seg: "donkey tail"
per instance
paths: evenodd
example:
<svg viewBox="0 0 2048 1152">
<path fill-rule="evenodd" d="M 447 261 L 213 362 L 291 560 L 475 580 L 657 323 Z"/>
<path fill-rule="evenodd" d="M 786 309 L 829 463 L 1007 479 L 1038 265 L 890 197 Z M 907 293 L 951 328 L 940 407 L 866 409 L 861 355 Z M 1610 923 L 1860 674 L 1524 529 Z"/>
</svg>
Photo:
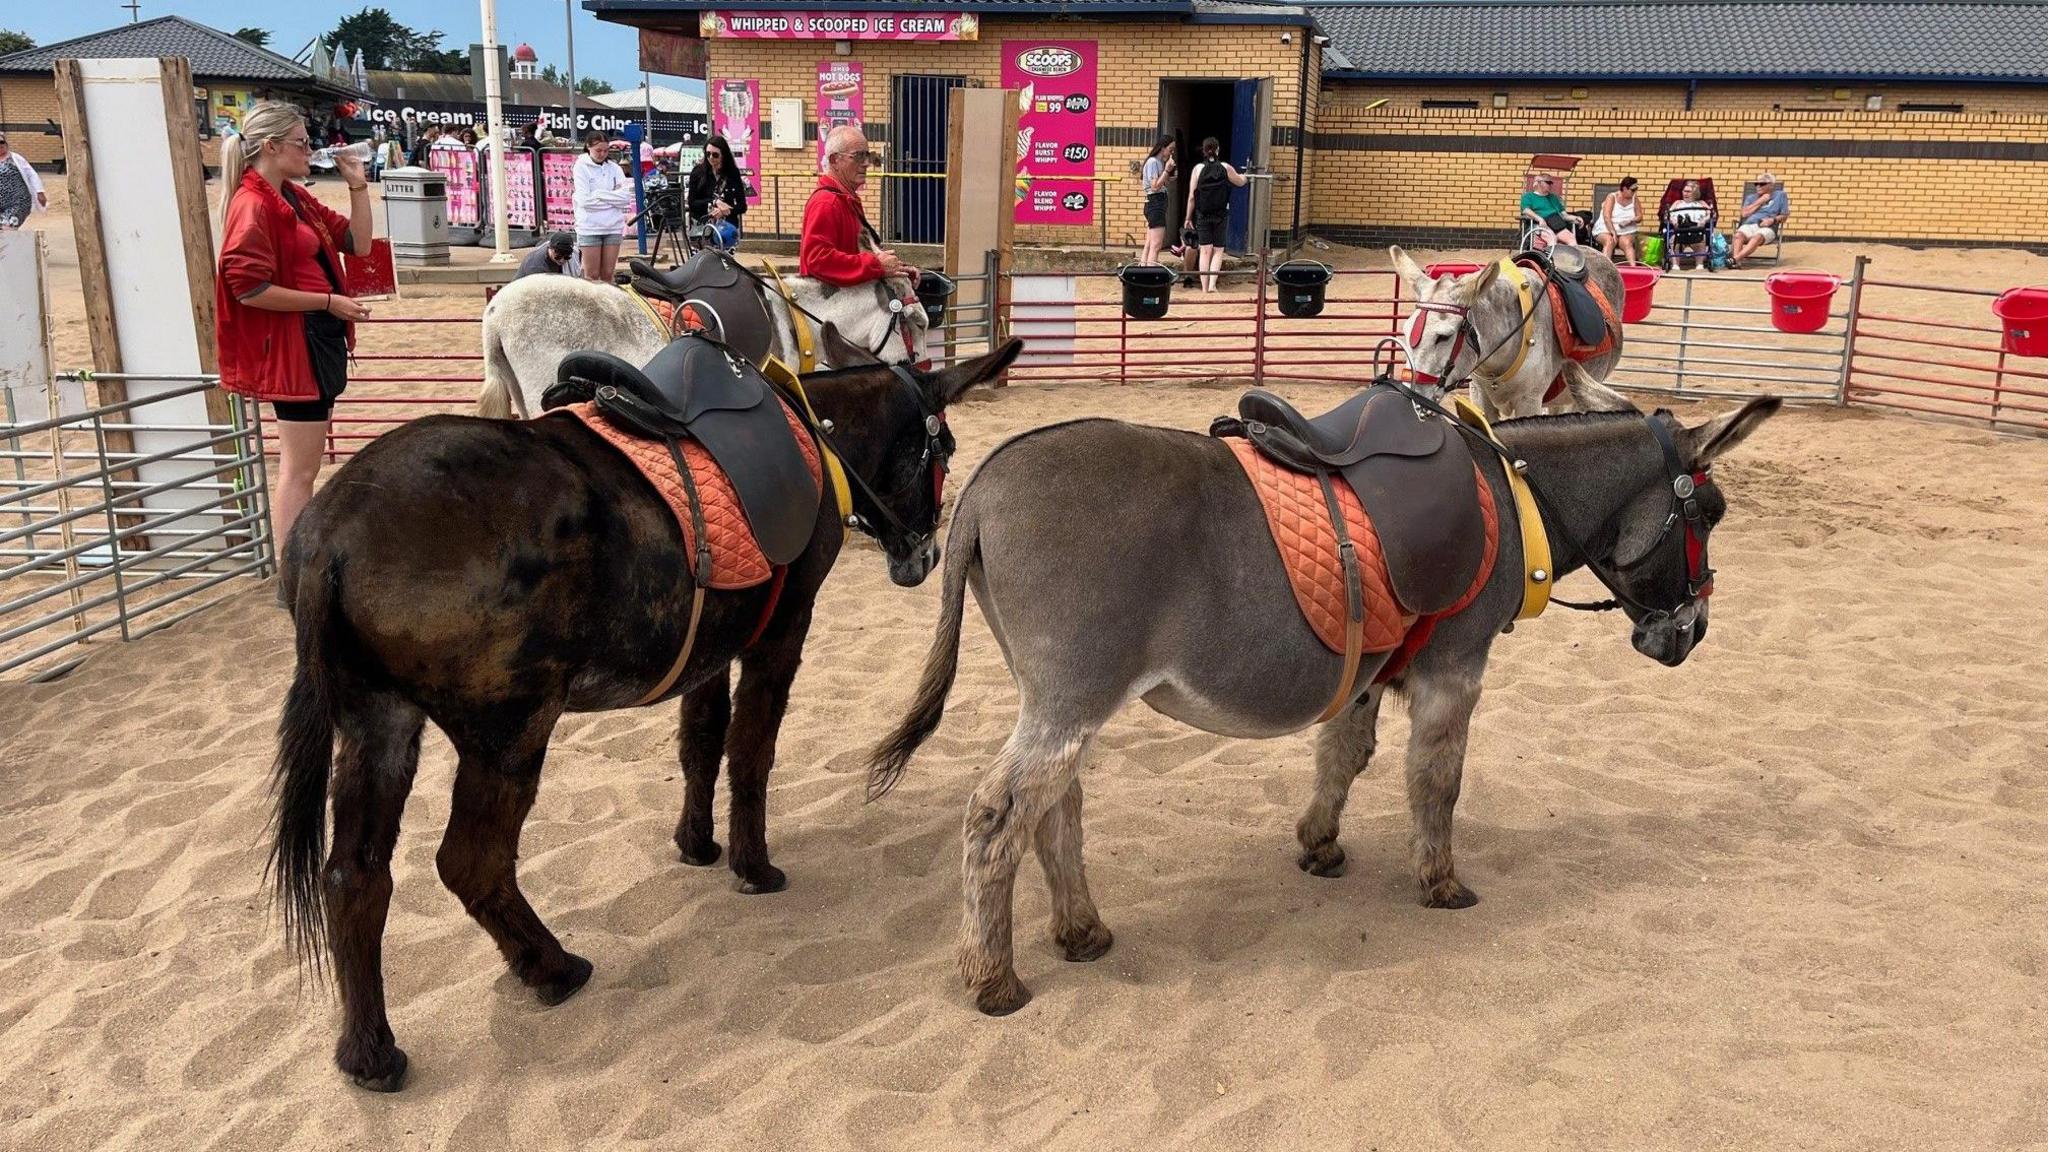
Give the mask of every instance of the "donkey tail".
<svg viewBox="0 0 2048 1152">
<path fill-rule="evenodd" d="M 518 382 L 500 336 L 487 322 L 484 337 L 484 385 L 477 402 L 476 415 L 489 419 L 512 419 L 515 406 L 524 407 L 524 397 L 518 394 Z"/>
<path fill-rule="evenodd" d="M 947 543 L 940 618 L 915 698 L 907 715 L 870 755 L 866 798 L 872 802 L 889 792 L 899 781 L 911 757 L 940 724 L 947 698 L 956 676 L 968 578 L 980 559 L 980 542 L 973 501 L 963 495 Z"/>
<path fill-rule="evenodd" d="M 321 969 L 325 921 L 321 869 L 325 851 L 328 786 L 332 761 L 337 693 L 333 662 L 337 635 L 342 625 L 339 606 L 339 560 L 322 570 L 304 572 L 298 586 L 294 612 L 298 661 L 278 727 L 278 751 L 273 770 L 273 842 L 265 878 L 273 884 L 288 948 L 317 974 Z"/>
</svg>

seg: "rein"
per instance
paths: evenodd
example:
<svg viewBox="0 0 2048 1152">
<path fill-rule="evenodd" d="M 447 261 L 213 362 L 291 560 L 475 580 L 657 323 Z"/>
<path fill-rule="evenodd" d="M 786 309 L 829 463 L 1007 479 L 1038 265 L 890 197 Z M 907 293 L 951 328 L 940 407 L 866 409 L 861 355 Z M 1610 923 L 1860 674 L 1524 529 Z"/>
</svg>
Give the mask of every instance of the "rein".
<svg viewBox="0 0 2048 1152">
<path fill-rule="evenodd" d="M 776 283 L 773 294 L 780 296 L 788 307 L 822 328 L 829 323 L 796 302 L 785 286 Z M 911 354 L 911 342 L 907 328 L 908 323 L 904 297 L 885 303 L 885 309 L 894 312 L 897 317 L 897 326 L 903 329 L 906 357 Z M 881 357 L 880 350 L 897 328 L 887 328 L 875 348 L 870 351 L 848 341 L 848 346 L 860 351 L 876 365 L 896 367 Z M 771 282 L 736 258 L 731 263 L 753 281 L 765 297 L 771 294 Z"/>
<path fill-rule="evenodd" d="M 1704 513 L 1697 500 L 1697 490 L 1707 482 L 1711 467 L 1685 472 L 1669 430 L 1652 417 L 1645 420 L 1662 451 L 1673 494 L 1673 507 L 1658 538 L 1644 554 L 1643 560 L 1656 551 L 1677 524 L 1684 523 L 1687 569 L 1685 598 L 1670 608 L 1653 608 L 1633 598 L 1621 589 L 1618 573 L 1600 560 L 1572 533 L 1542 488 L 1528 474 L 1527 462 L 1518 458 L 1491 437 L 1481 434 L 1429 397 L 1399 381 L 1384 378 L 1419 407 L 1438 415 L 1501 459 L 1505 467 L 1523 478 L 1545 517 L 1555 525 L 1565 541 L 1615 598 L 1590 604 L 1554 599 L 1550 602 L 1580 611 L 1605 611 L 1626 607 L 1647 621 L 1679 617 L 1711 594 L 1713 570 L 1707 565 Z M 1602 529 L 1614 519 L 1611 514 Z"/>
</svg>

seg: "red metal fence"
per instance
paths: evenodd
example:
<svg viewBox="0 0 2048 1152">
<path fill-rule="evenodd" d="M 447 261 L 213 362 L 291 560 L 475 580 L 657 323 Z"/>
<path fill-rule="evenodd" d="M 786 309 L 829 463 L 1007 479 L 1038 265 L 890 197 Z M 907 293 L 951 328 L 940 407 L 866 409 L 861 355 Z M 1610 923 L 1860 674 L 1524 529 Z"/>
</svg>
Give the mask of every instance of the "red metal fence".
<svg viewBox="0 0 2048 1152">
<path fill-rule="evenodd" d="M 2048 432 L 2048 358 L 2018 356 L 2008 352 L 2005 331 L 1989 307 L 2002 293 L 1992 289 L 1952 288 L 1864 277 L 1867 259 L 1858 257 L 1857 268 L 1862 289 L 1852 325 L 1845 377 L 1846 402 L 1983 422 L 2002 430 Z M 1956 308 L 1957 303 L 1982 300 L 1980 307 Z M 1934 311 L 1952 318 L 1929 318 Z"/>
</svg>

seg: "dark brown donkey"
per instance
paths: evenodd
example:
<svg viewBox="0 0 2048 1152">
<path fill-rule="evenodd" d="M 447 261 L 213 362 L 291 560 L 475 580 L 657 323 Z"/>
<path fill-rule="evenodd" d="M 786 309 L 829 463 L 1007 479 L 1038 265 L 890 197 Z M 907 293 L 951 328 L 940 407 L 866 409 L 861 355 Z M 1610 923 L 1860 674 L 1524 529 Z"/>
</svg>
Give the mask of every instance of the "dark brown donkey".
<svg viewBox="0 0 2048 1152">
<path fill-rule="evenodd" d="M 451 816 L 437 858 L 439 876 L 496 942 L 515 974 L 548 1006 L 566 1000 L 591 977 L 591 963 L 564 950 L 520 892 L 515 870 L 521 827 L 535 799 L 549 736 L 562 713 L 630 707 L 664 678 L 680 651 L 695 586 L 675 515 L 620 455 L 568 415 L 517 423 L 435 415 L 391 431 L 342 468 L 309 504 L 286 546 L 280 592 L 297 625 L 297 667 L 280 723 L 273 867 L 288 941 L 317 968 L 322 928 L 345 1011 L 335 1061 L 360 1086 L 385 1092 L 401 1087 L 408 1063 L 386 1022 L 380 948 L 392 883 L 389 865 L 428 718 L 445 732 L 459 754 Z M 666 697 L 680 697 L 685 799 L 675 839 L 685 862 L 708 865 L 720 857 L 711 829 L 712 794 L 722 752 L 730 761 L 732 868 L 743 893 L 776 892 L 786 880 L 770 862 L 765 837 L 766 780 L 818 591 L 843 543 L 837 500 L 823 494 L 807 547 L 790 565 L 770 614 L 770 586 L 707 594 L 692 655 Z M 951 438 L 941 418 L 945 406 L 1008 366 L 1022 345 L 1014 340 L 991 354 L 933 373 L 877 366 L 814 375 L 806 388 L 854 483 L 853 510 L 878 538 L 897 585 L 919 584 L 937 559 L 932 541 Z M 331 771 L 333 850 L 324 848 Z M 736 695 L 728 685 L 733 661 L 741 666 Z"/>
</svg>

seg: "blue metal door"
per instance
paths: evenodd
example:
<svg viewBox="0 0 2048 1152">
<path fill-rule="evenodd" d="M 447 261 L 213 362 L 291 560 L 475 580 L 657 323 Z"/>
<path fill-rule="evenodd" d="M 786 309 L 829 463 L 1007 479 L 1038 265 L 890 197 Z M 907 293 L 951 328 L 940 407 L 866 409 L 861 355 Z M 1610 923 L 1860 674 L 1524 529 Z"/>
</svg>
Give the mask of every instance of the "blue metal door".
<svg viewBox="0 0 2048 1152">
<path fill-rule="evenodd" d="M 1241 79 L 1234 82 L 1231 132 L 1222 157 L 1241 172 L 1251 165 L 1257 154 L 1258 112 L 1260 81 L 1256 79 Z M 1231 190 L 1225 247 L 1232 253 L 1248 251 L 1249 229 L 1252 215 L 1250 189 L 1248 184 Z"/>
<path fill-rule="evenodd" d="M 890 157 L 888 238 L 893 242 L 936 244 L 944 241 L 949 100 L 951 90 L 964 82 L 961 76 L 901 75 L 894 77 L 892 135 L 894 154 Z"/>
</svg>

